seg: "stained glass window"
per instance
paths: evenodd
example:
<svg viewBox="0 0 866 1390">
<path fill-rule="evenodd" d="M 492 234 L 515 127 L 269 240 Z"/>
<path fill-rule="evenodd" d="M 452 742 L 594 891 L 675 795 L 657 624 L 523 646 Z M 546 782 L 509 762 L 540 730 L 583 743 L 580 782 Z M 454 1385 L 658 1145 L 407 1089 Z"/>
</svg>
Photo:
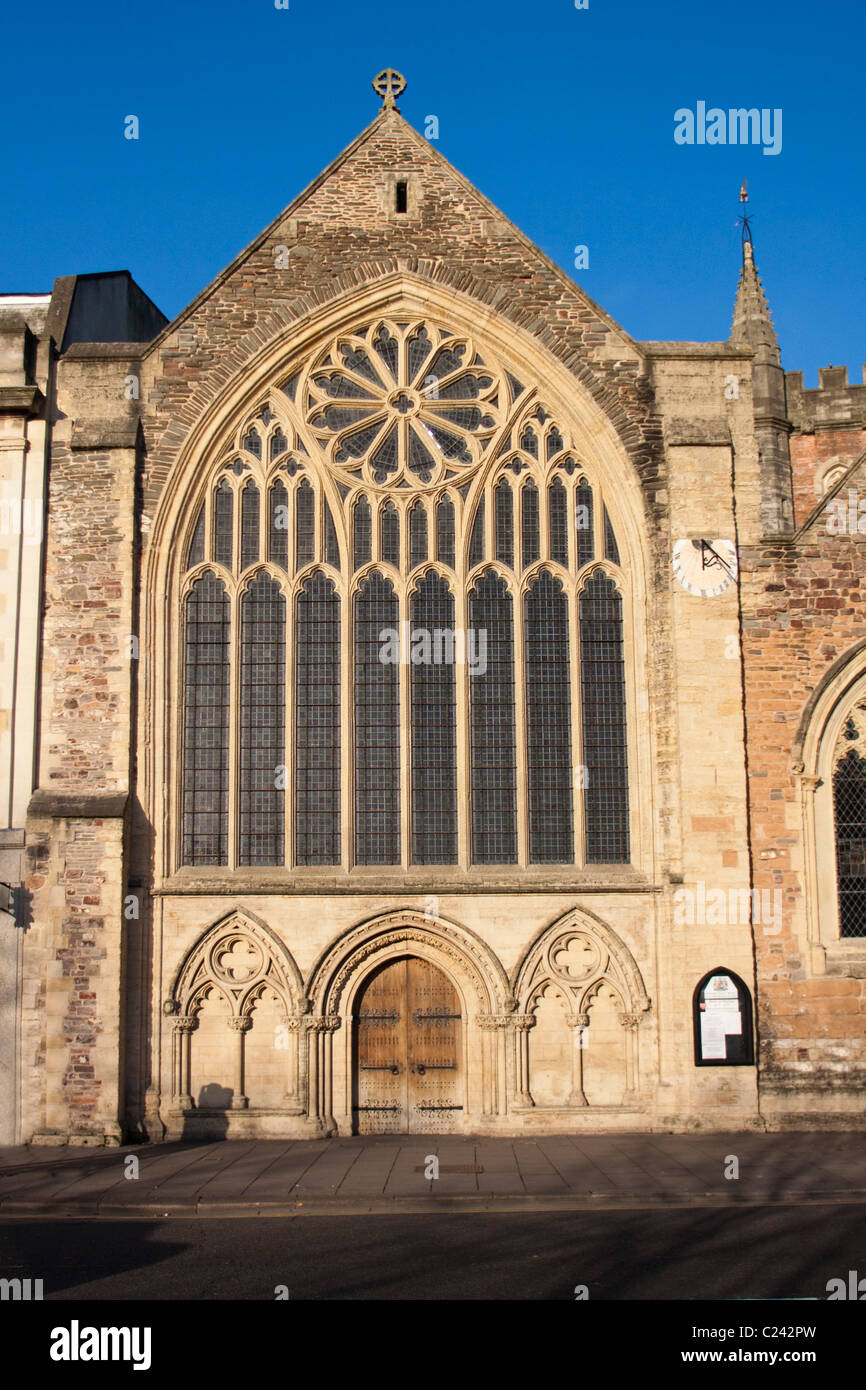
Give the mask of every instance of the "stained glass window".
<svg viewBox="0 0 866 1390">
<path fill-rule="evenodd" d="M 371 561 L 372 555 L 372 522 L 370 505 L 365 496 L 360 498 L 355 502 L 353 517 L 353 549 L 354 569 L 357 570 Z"/>
<path fill-rule="evenodd" d="M 296 522 L 296 569 L 299 570 L 306 565 L 313 562 L 315 558 L 315 495 L 308 481 L 303 478 L 295 493 Z"/>
<path fill-rule="evenodd" d="M 393 503 L 389 501 L 385 504 L 380 513 L 380 553 L 382 561 L 399 569 L 400 563 L 400 534 L 399 515 Z"/>
<path fill-rule="evenodd" d="M 260 501 L 258 487 L 251 481 L 247 481 L 241 495 L 241 571 L 258 562 L 259 556 L 259 513 Z"/>
<path fill-rule="evenodd" d="M 271 487 L 269 493 L 269 559 L 284 570 L 288 569 L 288 492 L 282 480 L 277 480 Z"/>
<path fill-rule="evenodd" d="M 286 602 L 276 581 L 270 575 L 257 574 L 241 600 L 240 772 L 239 799 L 239 863 L 246 865 L 273 865 L 284 863 L 285 711 L 286 707 L 285 670 Z"/>
<path fill-rule="evenodd" d="M 555 478 L 548 490 L 548 505 L 550 558 L 563 566 L 568 567 L 568 498 L 566 490 L 560 479 Z"/>
<path fill-rule="evenodd" d="M 469 570 L 483 562 L 485 556 L 484 540 L 485 524 L 485 500 L 483 496 L 478 505 L 471 535 L 469 550 Z"/>
<path fill-rule="evenodd" d="M 586 858 L 589 863 L 616 863 L 629 861 L 629 819 L 622 600 L 613 581 L 601 572 L 592 573 L 580 598 L 580 649 L 584 782 L 585 786 Z"/>
<path fill-rule="evenodd" d="M 384 661 L 382 630 L 399 634 L 399 605 L 391 583 L 375 571 L 364 580 L 354 602 L 355 807 L 355 860 L 359 865 L 394 864 L 400 863 L 400 665 Z"/>
<path fill-rule="evenodd" d="M 833 780 L 838 897 L 839 901 L 840 936 L 844 938 L 866 938 L 866 763 L 856 751 L 850 749 L 836 765 Z"/>
<path fill-rule="evenodd" d="M 450 498 L 446 497 L 439 501 L 437 508 L 437 557 L 439 561 L 453 569 L 455 564 L 455 518 L 454 505 Z"/>
<path fill-rule="evenodd" d="M 410 570 L 428 559 L 428 541 L 427 514 L 422 502 L 416 502 L 409 512 L 409 526 Z"/>
<path fill-rule="evenodd" d="M 524 599 L 528 792 L 530 863 L 573 863 L 573 832 L 571 722 L 568 603 L 560 582 L 545 570 L 536 577 Z"/>
<path fill-rule="evenodd" d="M 472 861 L 479 864 L 517 863 L 517 805 L 513 607 L 505 580 L 491 572 L 484 572 L 477 580 L 469 598 L 470 627 L 476 634 L 485 633 L 487 668 L 470 677 L 471 745 L 471 801 Z"/>
<path fill-rule="evenodd" d="M 495 490 L 495 559 L 513 569 L 514 559 L 514 535 L 513 500 L 511 488 L 504 478 L 497 483 Z"/>
<path fill-rule="evenodd" d="M 233 495 L 228 479 L 223 479 L 217 488 L 214 496 L 213 545 L 213 561 L 229 569 L 233 568 Z"/>
<path fill-rule="evenodd" d="M 297 601 L 295 658 L 296 662 L 295 817 L 296 858 L 298 865 L 335 865 L 340 863 L 340 791 L 341 783 L 340 734 L 340 675 L 341 641 L 340 601 L 332 582 L 319 572 L 307 579 Z"/>
<path fill-rule="evenodd" d="M 454 599 L 443 577 L 428 572 L 411 600 L 412 820 L 412 862 L 418 864 L 451 864 L 457 862 L 457 821 L 455 695 L 455 664 Z"/>
<path fill-rule="evenodd" d="M 222 582 L 209 570 L 196 580 L 185 602 L 185 648 L 183 756 L 182 861 L 189 865 L 226 865 L 228 860 L 229 716 L 230 666 L 230 604 Z"/>
<path fill-rule="evenodd" d="M 582 567 L 594 559 L 594 519 L 592 487 L 582 478 L 575 492 L 575 500 L 578 567 Z"/>
<path fill-rule="evenodd" d="M 522 565 L 526 568 L 540 558 L 539 511 L 538 490 L 534 482 L 530 480 L 524 484 L 521 492 L 522 508 Z"/>
</svg>

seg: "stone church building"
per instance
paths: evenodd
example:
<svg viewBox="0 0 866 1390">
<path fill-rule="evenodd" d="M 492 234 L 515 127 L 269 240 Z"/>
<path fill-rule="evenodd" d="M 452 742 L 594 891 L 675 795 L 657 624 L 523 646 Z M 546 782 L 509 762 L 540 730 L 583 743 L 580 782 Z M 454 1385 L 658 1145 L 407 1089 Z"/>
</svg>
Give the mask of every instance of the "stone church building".
<svg viewBox="0 0 866 1390">
<path fill-rule="evenodd" d="M 866 388 L 833 366 L 813 390 L 785 371 L 747 235 L 730 338 L 704 342 L 635 341 L 402 119 L 389 84 L 374 122 L 170 324 L 126 272 L 58 278 L 51 293 L 0 295 L 0 671 L 0 876 L 12 892 L 0 922 L 0 1140 L 45 1144 L 395 1132 L 534 1133 L 862 1126 L 866 1060 Z"/>
</svg>

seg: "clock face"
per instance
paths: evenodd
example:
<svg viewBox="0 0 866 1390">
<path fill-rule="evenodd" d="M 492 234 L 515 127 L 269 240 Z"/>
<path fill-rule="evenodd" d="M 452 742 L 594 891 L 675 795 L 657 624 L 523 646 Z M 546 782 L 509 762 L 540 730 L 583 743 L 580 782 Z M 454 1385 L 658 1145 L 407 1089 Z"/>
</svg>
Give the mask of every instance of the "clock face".
<svg viewBox="0 0 866 1390">
<path fill-rule="evenodd" d="M 681 539 L 673 545 L 673 568 L 675 576 L 686 591 L 697 596 L 713 596 L 723 593 L 734 581 L 737 574 L 737 554 L 735 545 L 731 540 Z"/>
</svg>

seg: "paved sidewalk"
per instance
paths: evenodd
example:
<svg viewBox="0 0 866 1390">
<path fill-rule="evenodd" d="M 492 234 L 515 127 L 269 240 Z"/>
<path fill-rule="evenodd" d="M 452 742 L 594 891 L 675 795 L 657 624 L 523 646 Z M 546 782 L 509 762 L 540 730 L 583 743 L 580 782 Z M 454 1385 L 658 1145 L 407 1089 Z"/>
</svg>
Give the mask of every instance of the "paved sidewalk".
<svg viewBox="0 0 866 1390">
<path fill-rule="evenodd" d="M 101 1216 L 114 1218 L 189 1215 L 283 1215 L 461 1210 L 570 1210 L 582 1208 L 866 1201 L 866 1133 L 820 1133 L 523 1137 L 383 1136 L 319 1140 L 183 1143 L 113 1149 L 0 1149 L 0 1216 Z M 138 1159 L 138 1177 L 127 1177 L 129 1154 Z M 739 1177 L 726 1179 L 732 1156 L 739 1162 Z M 431 1177 L 430 1155 L 438 1158 L 438 1177 Z"/>
</svg>

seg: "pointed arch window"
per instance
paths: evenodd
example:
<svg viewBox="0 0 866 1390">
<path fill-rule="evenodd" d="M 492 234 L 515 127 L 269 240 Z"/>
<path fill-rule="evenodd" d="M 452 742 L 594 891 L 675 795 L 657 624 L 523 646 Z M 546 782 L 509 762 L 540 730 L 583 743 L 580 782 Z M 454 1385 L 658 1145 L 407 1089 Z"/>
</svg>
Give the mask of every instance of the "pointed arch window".
<svg viewBox="0 0 866 1390">
<path fill-rule="evenodd" d="M 582 478 L 575 492 L 575 522 L 577 538 L 577 557 L 578 569 L 592 561 L 595 556 L 593 495 L 592 487 Z"/>
<path fill-rule="evenodd" d="M 313 490 L 306 478 L 302 478 L 295 494 L 296 520 L 296 570 L 301 569 L 315 560 L 315 541 L 316 537 L 315 514 L 315 498 Z"/>
<path fill-rule="evenodd" d="M 434 573 L 426 574 L 411 599 L 412 858 L 414 864 L 452 864 L 457 862 L 457 803 L 455 653 L 456 643 L 454 598 L 444 578 Z"/>
<path fill-rule="evenodd" d="M 584 782 L 587 863 L 618 863 L 629 861 L 629 814 L 622 599 L 612 579 L 599 570 L 591 575 L 580 597 L 580 652 Z"/>
<path fill-rule="evenodd" d="M 568 498 L 566 490 L 561 480 L 556 477 L 548 489 L 548 507 L 550 546 L 550 558 L 564 567 L 568 568 Z"/>
<path fill-rule="evenodd" d="M 385 504 L 380 513 L 380 553 L 382 561 L 399 569 L 400 563 L 400 528 L 399 515 L 393 502 L 389 501 Z"/>
<path fill-rule="evenodd" d="M 231 630 L 230 604 L 223 582 L 208 570 L 196 580 L 185 602 L 182 843 L 182 862 L 191 865 L 225 865 L 228 861 L 229 719 L 229 665 Z"/>
<path fill-rule="evenodd" d="M 484 560 L 485 552 L 484 534 L 485 530 L 485 498 L 482 497 L 477 509 L 474 523 L 470 539 L 469 554 L 469 570 L 473 569 Z"/>
<path fill-rule="evenodd" d="M 372 521 L 370 505 L 366 497 L 361 496 L 356 502 L 353 511 L 353 563 L 356 571 L 371 561 L 372 556 Z"/>
<path fill-rule="evenodd" d="M 295 857 L 298 865 L 339 865 L 342 838 L 340 834 L 341 648 L 340 601 L 332 582 L 319 572 L 306 579 L 297 601 L 295 644 L 296 688 L 295 777 Z"/>
<path fill-rule="evenodd" d="M 513 602 L 504 579 L 489 570 L 478 577 L 469 598 L 470 630 L 486 634 L 486 666 L 470 679 L 471 791 L 472 860 L 479 864 L 513 864 L 517 862 L 517 778 Z"/>
<path fill-rule="evenodd" d="M 279 479 L 272 484 L 269 493 L 269 560 L 284 570 L 288 570 L 288 492 L 284 483 Z"/>
<path fill-rule="evenodd" d="M 561 583 L 545 570 L 536 577 L 524 598 L 529 846 L 531 863 L 572 863 L 574 858 L 572 789 L 573 783 L 568 605 Z"/>
<path fill-rule="evenodd" d="M 418 501 L 412 507 L 409 513 L 409 541 L 410 555 L 409 564 L 410 570 L 425 562 L 428 557 L 428 527 L 426 510 L 422 502 Z"/>
<path fill-rule="evenodd" d="M 495 548 L 496 560 L 513 569 L 514 559 L 514 539 L 513 500 L 511 488 L 508 482 L 503 478 L 497 484 L 495 490 Z"/>
<path fill-rule="evenodd" d="M 195 525 L 190 542 L 186 569 L 191 569 L 205 560 L 205 507 L 202 503 Z"/>
<path fill-rule="evenodd" d="M 453 569 L 455 564 L 455 516 L 454 505 L 450 498 L 446 497 L 439 501 L 436 514 L 437 522 L 437 557 L 439 561 Z"/>
<path fill-rule="evenodd" d="M 228 479 L 223 478 L 216 490 L 214 498 L 213 543 L 213 560 L 231 571 L 233 563 L 233 520 L 234 502 L 232 489 Z"/>
<path fill-rule="evenodd" d="M 529 480 L 524 485 L 521 492 L 522 512 L 522 567 L 526 568 L 540 558 L 538 489 L 533 481 Z"/>
<path fill-rule="evenodd" d="M 244 486 L 241 496 L 241 571 L 257 563 L 259 558 L 259 522 L 260 498 L 258 489 L 253 481 L 249 480 Z"/>
<path fill-rule="evenodd" d="M 850 749 L 836 764 L 833 776 L 833 793 L 840 938 L 866 938 L 866 761 L 856 750 Z"/>
<path fill-rule="evenodd" d="M 284 862 L 285 711 L 286 705 L 285 674 L 286 602 L 275 579 L 260 572 L 241 598 L 240 697 L 239 861 L 243 865 L 278 865 Z"/>
<path fill-rule="evenodd" d="M 380 634 L 384 629 L 399 635 L 399 605 L 392 584 L 376 571 L 365 579 L 354 599 L 355 823 L 355 861 L 360 865 L 392 865 L 400 863 L 400 665 L 396 662 L 382 660 L 383 644 Z"/>
</svg>

